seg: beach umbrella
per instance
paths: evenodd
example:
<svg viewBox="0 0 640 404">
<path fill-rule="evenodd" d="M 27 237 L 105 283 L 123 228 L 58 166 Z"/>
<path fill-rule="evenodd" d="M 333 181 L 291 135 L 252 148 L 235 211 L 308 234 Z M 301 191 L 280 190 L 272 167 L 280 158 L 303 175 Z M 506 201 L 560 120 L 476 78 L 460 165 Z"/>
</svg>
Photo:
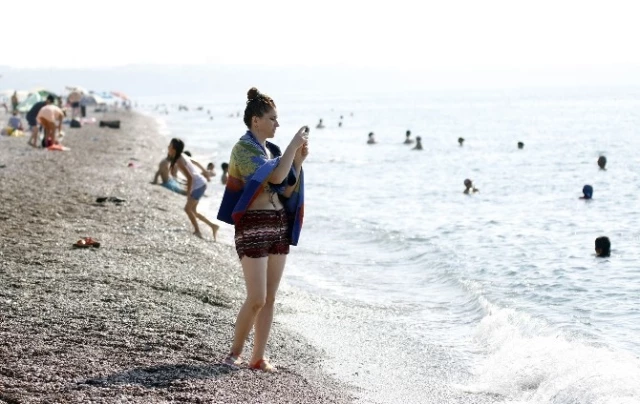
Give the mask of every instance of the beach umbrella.
<svg viewBox="0 0 640 404">
<path fill-rule="evenodd" d="M 112 91 L 111 94 L 116 97 L 121 98 L 123 100 L 129 100 L 129 99 L 124 93 L 117 91 Z"/>
<path fill-rule="evenodd" d="M 54 96 L 55 98 L 59 98 L 59 96 L 55 93 L 45 89 L 42 89 L 37 92 L 43 99 L 45 99 L 50 95 Z"/>
<path fill-rule="evenodd" d="M 96 94 L 88 94 L 90 95 L 85 95 L 80 101 L 82 105 L 90 106 L 97 105 L 102 105 L 106 104 L 106 100 L 105 100 L 100 96 Z"/>
<path fill-rule="evenodd" d="M 79 92 L 83 94 L 89 94 L 89 92 L 84 88 L 80 86 L 66 86 L 65 89 L 71 91 L 75 91 Z"/>
<path fill-rule="evenodd" d="M 112 94 L 109 92 L 104 91 L 102 92 L 93 91 L 89 93 L 92 94 L 94 94 L 99 96 L 100 97 L 105 100 L 111 100 L 114 98 Z"/>
<path fill-rule="evenodd" d="M 38 102 L 43 100 L 46 96 L 44 98 L 38 93 L 30 93 L 26 98 L 26 99 L 19 103 L 17 107 L 17 110 L 22 113 L 25 113 L 29 111 L 32 107 L 32 106 Z"/>
<path fill-rule="evenodd" d="M 24 113 L 29 111 L 32 107 L 32 106 L 38 102 L 43 101 L 51 94 L 54 98 L 59 98 L 56 94 L 50 91 L 43 89 L 36 89 L 36 91 L 32 91 L 23 101 L 18 104 L 17 109 L 20 112 Z"/>
</svg>

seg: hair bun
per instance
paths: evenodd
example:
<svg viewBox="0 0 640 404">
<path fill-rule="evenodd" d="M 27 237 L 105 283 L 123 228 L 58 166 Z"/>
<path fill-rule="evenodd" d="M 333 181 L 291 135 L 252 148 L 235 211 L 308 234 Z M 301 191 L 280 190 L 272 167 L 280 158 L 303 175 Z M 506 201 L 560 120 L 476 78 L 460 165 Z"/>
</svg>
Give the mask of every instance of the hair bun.
<svg viewBox="0 0 640 404">
<path fill-rule="evenodd" d="M 258 97 L 260 93 L 258 89 L 254 87 L 253 87 L 248 91 L 247 96 L 248 100 L 250 100 L 254 99 Z"/>
</svg>

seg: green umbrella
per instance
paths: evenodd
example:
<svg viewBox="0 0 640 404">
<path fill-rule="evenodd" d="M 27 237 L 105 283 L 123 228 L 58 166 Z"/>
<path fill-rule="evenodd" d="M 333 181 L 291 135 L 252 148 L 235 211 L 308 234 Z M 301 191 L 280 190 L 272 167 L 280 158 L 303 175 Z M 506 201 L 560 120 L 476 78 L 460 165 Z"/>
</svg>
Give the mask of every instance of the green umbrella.
<svg viewBox="0 0 640 404">
<path fill-rule="evenodd" d="M 30 93 L 25 100 L 18 104 L 17 109 L 19 112 L 24 113 L 28 112 L 37 102 L 44 101 L 50 94 L 55 98 L 59 98 L 58 95 L 48 90 L 43 89 L 39 89 Z"/>
</svg>

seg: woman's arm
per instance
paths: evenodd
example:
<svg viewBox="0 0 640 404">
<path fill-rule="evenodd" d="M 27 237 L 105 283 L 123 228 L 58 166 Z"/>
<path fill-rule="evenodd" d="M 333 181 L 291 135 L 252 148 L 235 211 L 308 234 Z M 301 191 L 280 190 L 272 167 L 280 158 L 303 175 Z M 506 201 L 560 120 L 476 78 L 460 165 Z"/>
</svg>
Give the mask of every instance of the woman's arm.
<svg viewBox="0 0 640 404">
<path fill-rule="evenodd" d="M 155 174 L 152 184 L 156 184 L 158 183 L 158 179 L 161 175 L 160 170 L 158 169 Z"/>
<path fill-rule="evenodd" d="M 292 194 L 296 187 L 298 180 L 300 176 L 301 168 L 301 164 L 297 166 L 294 162 L 294 168 L 296 177 L 296 181 L 297 182 L 292 185 L 286 187 L 285 190 L 282 195 L 283 197 L 287 198 L 291 197 Z"/>
<path fill-rule="evenodd" d="M 307 135 L 306 126 L 300 129 L 293 138 L 284 153 L 281 157 L 278 165 L 269 178 L 269 182 L 273 184 L 281 184 L 287 177 L 294 161 L 294 159 L 299 148 L 305 144 L 307 140 Z"/>
<path fill-rule="evenodd" d="M 208 180 L 210 180 L 210 178 L 211 174 L 197 161 L 194 159 L 190 158 L 190 160 L 194 165 L 200 169 L 203 176 Z"/>
<path fill-rule="evenodd" d="M 308 143 L 305 142 L 302 147 L 298 148 L 295 154 L 293 164 L 293 169 L 295 170 L 296 182 L 292 185 L 288 185 L 282 195 L 283 197 L 287 198 L 291 197 L 292 194 L 295 189 L 301 173 L 302 165 L 307 156 L 309 152 Z"/>
<path fill-rule="evenodd" d="M 269 182 L 273 184 L 281 184 L 287 177 L 291 169 L 296 152 L 297 148 L 290 144 L 287 148 L 284 153 L 280 158 L 278 165 L 274 170 L 269 178 Z"/>
</svg>

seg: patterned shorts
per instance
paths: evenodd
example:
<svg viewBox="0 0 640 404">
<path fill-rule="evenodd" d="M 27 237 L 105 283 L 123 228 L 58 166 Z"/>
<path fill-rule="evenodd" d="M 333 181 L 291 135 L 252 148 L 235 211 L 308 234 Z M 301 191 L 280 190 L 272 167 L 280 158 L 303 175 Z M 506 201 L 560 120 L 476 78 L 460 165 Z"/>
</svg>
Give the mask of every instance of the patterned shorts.
<svg viewBox="0 0 640 404">
<path fill-rule="evenodd" d="M 245 213 L 240 222 L 235 227 L 235 238 L 236 250 L 240 259 L 246 256 L 252 258 L 259 258 L 274 255 L 288 254 L 290 249 L 290 244 L 287 236 L 288 222 L 286 213 L 283 208 L 282 210 L 250 210 Z"/>
</svg>

